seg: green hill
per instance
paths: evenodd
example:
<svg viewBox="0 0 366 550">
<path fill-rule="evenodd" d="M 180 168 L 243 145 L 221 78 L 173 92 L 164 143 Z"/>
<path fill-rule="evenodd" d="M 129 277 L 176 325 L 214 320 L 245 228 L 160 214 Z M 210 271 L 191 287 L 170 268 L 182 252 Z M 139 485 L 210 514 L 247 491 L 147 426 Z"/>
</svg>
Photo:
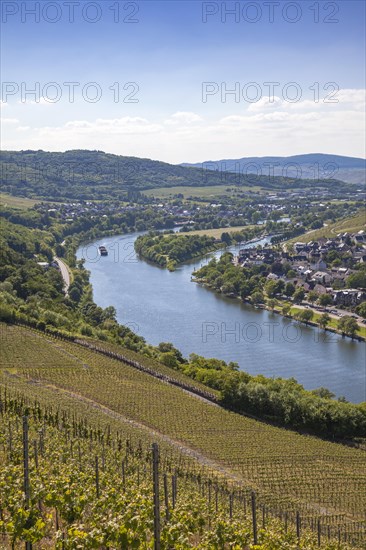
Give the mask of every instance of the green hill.
<svg viewBox="0 0 366 550">
<path fill-rule="evenodd" d="M 234 171 L 240 169 L 245 172 L 251 169 L 254 173 L 254 166 L 261 170 L 263 174 L 268 173 L 270 165 L 272 167 L 274 176 L 282 175 L 287 177 L 308 178 L 320 177 L 318 178 L 336 178 L 345 182 L 361 185 L 366 184 L 366 160 L 361 158 L 327 154 L 315 153 L 285 157 L 274 156 L 258 157 L 247 157 L 236 159 L 225 159 L 214 161 L 209 161 L 198 164 L 193 164 L 185 163 L 181 166 L 200 167 L 205 166 L 207 170 L 215 170 Z"/>
<path fill-rule="evenodd" d="M 238 173 L 228 173 L 220 170 L 216 171 L 175 165 L 153 160 L 113 155 L 99 151 L 77 150 L 63 152 L 27 151 L 3 151 L 0 156 L 1 162 L 0 191 L 11 195 L 48 200 L 72 199 L 77 200 L 97 200 L 124 199 L 139 191 L 158 188 L 183 186 L 194 187 L 226 185 L 237 185 L 278 189 L 314 186 L 314 180 L 300 180 L 292 178 L 245 175 Z M 335 184 L 336 180 L 326 179 L 315 182 L 317 186 L 330 187 Z M 337 191 L 346 184 L 337 181 Z"/>
</svg>

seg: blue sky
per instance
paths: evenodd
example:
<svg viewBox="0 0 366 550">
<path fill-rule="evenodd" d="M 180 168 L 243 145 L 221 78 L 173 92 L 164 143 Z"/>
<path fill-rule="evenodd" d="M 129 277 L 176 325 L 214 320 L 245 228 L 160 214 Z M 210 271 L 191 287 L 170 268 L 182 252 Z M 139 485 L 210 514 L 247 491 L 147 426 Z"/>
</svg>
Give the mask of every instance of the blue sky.
<svg viewBox="0 0 366 550">
<path fill-rule="evenodd" d="M 197 1 L 152 1 L 129 2 L 111 0 L 67 2 L 62 0 L 41 2 L 2 1 L 2 145 L 9 149 L 41 148 L 47 150 L 64 150 L 72 148 L 102 149 L 113 153 L 148 157 L 173 162 L 194 162 L 228 157 L 280 155 L 320 152 L 365 156 L 364 128 L 365 70 L 365 3 L 357 0 L 330 2 L 306 0 L 295 2 L 276 1 L 206 2 Z M 66 82 L 74 82 L 75 101 L 70 103 L 70 86 Z M 203 92 L 207 89 L 212 92 L 203 99 Z M 277 83 L 271 92 L 268 82 Z M 119 102 L 114 94 L 119 86 Z M 71 8 L 74 12 L 74 20 L 70 21 Z M 236 94 L 224 94 L 235 88 Z M 36 94 L 25 93 L 36 88 Z"/>
</svg>

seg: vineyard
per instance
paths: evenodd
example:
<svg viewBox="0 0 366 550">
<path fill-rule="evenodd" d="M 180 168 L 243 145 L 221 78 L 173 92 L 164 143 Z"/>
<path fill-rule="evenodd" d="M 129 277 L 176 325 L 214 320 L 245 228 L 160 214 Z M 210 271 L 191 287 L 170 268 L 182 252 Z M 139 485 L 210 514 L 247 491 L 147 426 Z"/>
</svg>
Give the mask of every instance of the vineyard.
<svg viewBox="0 0 366 550">
<path fill-rule="evenodd" d="M 158 526 L 161 548 L 256 548 L 260 549 L 365 548 L 366 461 L 364 451 L 277 428 L 225 410 L 199 393 L 203 386 L 184 391 L 160 375 L 169 375 L 184 383 L 184 376 L 144 358 L 147 365 L 158 377 L 82 345 L 61 340 L 21 327 L 0 325 L 0 338 L 2 351 L 0 369 L 1 407 L 0 459 L 5 465 L 0 474 L 0 548 L 24 548 L 24 540 L 32 543 L 34 548 L 156 548 L 156 530 Z M 25 443 L 23 419 L 27 415 L 29 424 L 29 496 L 25 488 L 24 447 Z M 153 460 L 152 445 L 155 441 L 159 446 L 159 465 Z M 124 349 L 113 346 L 110 351 L 124 353 Z"/>
<path fill-rule="evenodd" d="M 297 237 L 289 241 L 290 243 L 295 242 L 298 240 L 305 242 L 314 241 L 322 237 L 334 238 L 337 234 L 346 232 L 353 233 L 360 231 L 365 229 L 365 215 L 364 211 L 360 211 L 359 213 L 354 216 L 339 220 L 324 227 L 320 229 L 311 231 L 300 237 Z"/>
</svg>

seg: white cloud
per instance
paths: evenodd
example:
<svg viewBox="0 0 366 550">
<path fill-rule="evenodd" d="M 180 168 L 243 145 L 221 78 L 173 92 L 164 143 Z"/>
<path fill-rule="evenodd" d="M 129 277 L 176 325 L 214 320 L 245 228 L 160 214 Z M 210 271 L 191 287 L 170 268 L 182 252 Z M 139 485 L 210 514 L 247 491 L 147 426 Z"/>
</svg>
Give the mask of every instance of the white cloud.
<svg viewBox="0 0 366 550">
<path fill-rule="evenodd" d="M 202 122 L 203 120 L 201 116 L 193 112 L 191 112 L 179 111 L 174 114 L 168 119 L 167 119 L 163 122 L 167 125 L 179 125 L 177 124 L 185 125 L 189 125 L 193 123 Z"/>
<path fill-rule="evenodd" d="M 142 116 L 106 117 L 90 118 L 86 115 L 70 117 L 68 122 L 50 124 L 48 115 L 26 116 L 21 109 L 22 116 L 5 119 L 3 147 L 9 149 L 41 149 L 59 151 L 76 148 L 97 149 L 118 154 L 153 158 L 173 162 L 199 162 L 209 159 L 231 158 L 247 156 L 281 155 L 285 156 L 316 151 L 354 156 L 364 156 L 365 144 L 365 120 L 361 113 L 364 103 L 365 90 L 343 90 L 339 92 L 340 103 L 335 104 L 315 103 L 308 99 L 298 103 L 289 103 L 277 98 L 275 104 L 268 104 L 268 97 L 261 102 L 262 107 L 254 109 L 243 103 L 239 105 L 233 104 L 233 111 L 227 106 L 217 113 L 228 113 L 224 116 L 206 114 L 204 120 L 197 112 L 179 111 L 166 118 L 154 119 Z M 19 111 L 12 107 L 12 114 L 18 115 Z"/>
<path fill-rule="evenodd" d="M 263 110 L 264 109 L 273 109 L 277 108 L 282 107 L 283 103 L 284 103 L 282 99 L 280 97 L 276 96 L 263 96 L 261 99 L 254 103 L 250 104 L 247 110 L 250 112 L 254 112 Z"/>
<path fill-rule="evenodd" d="M 13 125 L 14 124 L 18 124 L 19 122 L 19 120 L 15 118 L 1 118 L 0 122 L 2 123 L 0 124 L 9 124 Z"/>
<path fill-rule="evenodd" d="M 78 120 L 70 121 L 60 127 L 43 127 L 36 129 L 42 136 L 48 135 L 51 137 L 57 135 L 60 137 L 66 137 L 72 134 L 74 138 L 77 135 L 81 136 L 86 135 L 99 137 L 114 135 L 127 135 L 136 134 L 143 135 L 155 133 L 160 131 L 161 125 L 150 123 L 147 119 L 139 117 L 122 117 L 124 118 L 106 119 L 97 119 L 93 122 L 82 120 Z"/>
<path fill-rule="evenodd" d="M 48 106 L 55 105 L 60 102 L 58 101 L 50 101 L 43 97 L 38 98 L 40 99 L 34 100 L 19 100 L 18 99 L 17 104 L 25 106 L 30 106 L 28 105 L 35 106 L 33 105 L 40 106 Z"/>
<path fill-rule="evenodd" d="M 286 102 L 283 106 L 291 110 L 315 110 L 345 109 L 350 109 L 358 111 L 362 111 L 365 110 L 366 100 L 366 90 L 362 89 L 341 89 L 335 92 L 331 86 L 326 90 L 319 90 L 319 98 L 316 94 L 312 100 L 308 99 L 293 103 Z"/>
</svg>

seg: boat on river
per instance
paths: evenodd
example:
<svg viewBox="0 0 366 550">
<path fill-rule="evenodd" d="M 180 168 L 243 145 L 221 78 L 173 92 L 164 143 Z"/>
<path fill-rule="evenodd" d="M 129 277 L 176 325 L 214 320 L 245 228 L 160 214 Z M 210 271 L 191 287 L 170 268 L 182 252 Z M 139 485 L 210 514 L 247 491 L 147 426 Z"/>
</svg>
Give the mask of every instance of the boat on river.
<svg viewBox="0 0 366 550">
<path fill-rule="evenodd" d="M 99 252 L 101 256 L 107 256 L 108 254 L 108 252 L 105 246 L 104 245 L 100 245 L 102 246 L 99 246 Z"/>
</svg>

